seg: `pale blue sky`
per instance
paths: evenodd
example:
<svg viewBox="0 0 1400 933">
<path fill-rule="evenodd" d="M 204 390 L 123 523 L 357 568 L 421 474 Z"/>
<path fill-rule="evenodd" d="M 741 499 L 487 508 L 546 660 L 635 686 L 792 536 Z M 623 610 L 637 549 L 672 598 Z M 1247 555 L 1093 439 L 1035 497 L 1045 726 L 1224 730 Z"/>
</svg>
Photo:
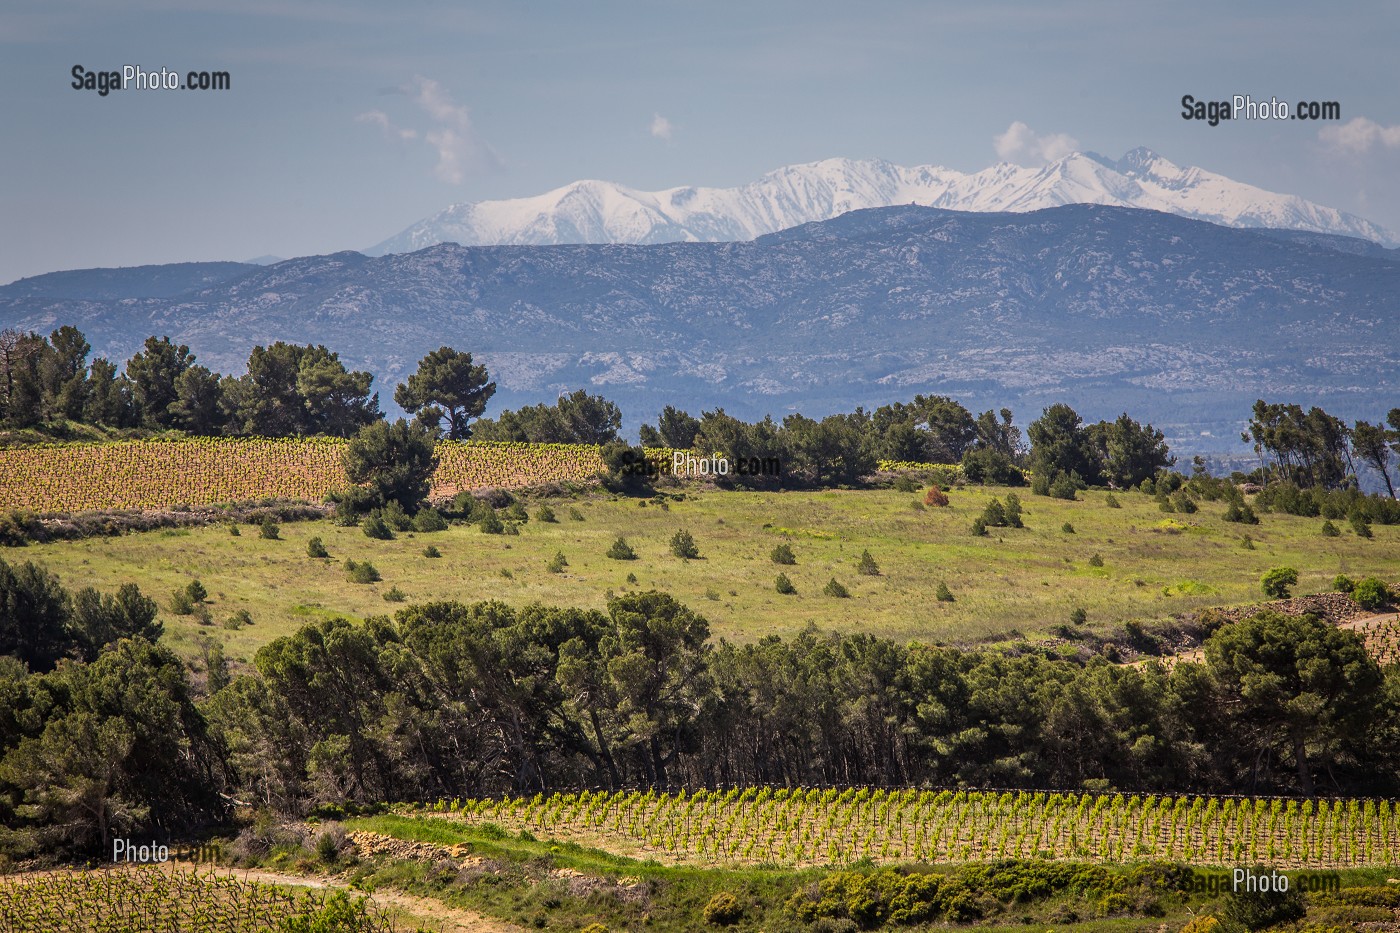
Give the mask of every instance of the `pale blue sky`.
<svg viewBox="0 0 1400 933">
<path fill-rule="evenodd" d="M 1400 47 L 1400 6 L 1392 2 L 1308 3 L 1129 3 L 703 2 L 488 3 L 232 2 L 7 0 L 0 14 L 0 281 L 64 268 L 316 253 L 365 248 L 453 202 L 534 194 L 581 177 L 603 178 L 642 188 L 741 184 L 781 165 L 835 156 L 874 157 L 974 171 L 998 160 L 993 139 L 1015 121 L 1114 157 L 1136 145 L 1264 187 L 1299 194 L 1400 230 L 1400 106 L 1394 50 Z M 1329 142 L 1308 122 L 1206 126 L 1180 119 L 1180 96 L 1225 97 L 1233 93 L 1341 101 L 1347 131 Z M 230 92 L 121 92 L 104 98 L 69 87 L 75 63 L 94 70 L 134 65 L 232 72 Z"/>
</svg>

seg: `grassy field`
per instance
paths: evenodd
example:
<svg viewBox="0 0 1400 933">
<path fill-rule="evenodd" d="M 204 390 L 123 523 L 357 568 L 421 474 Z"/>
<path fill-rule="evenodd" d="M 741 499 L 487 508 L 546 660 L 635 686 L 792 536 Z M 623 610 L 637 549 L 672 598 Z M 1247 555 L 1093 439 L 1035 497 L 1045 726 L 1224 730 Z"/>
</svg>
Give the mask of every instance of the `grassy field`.
<svg viewBox="0 0 1400 933">
<path fill-rule="evenodd" d="M 907 639 L 966 644 L 1045 635 L 1082 607 L 1090 630 L 1106 631 L 1128 620 L 1154 621 L 1198 608 L 1260 601 L 1259 576 L 1268 568 L 1286 564 L 1300 571 L 1299 593 L 1326 591 L 1337 573 L 1400 580 L 1400 528 L 1375 526 L 1373 539 L 1322 536 L 1320 520 L 1267 513 L 1256 526 L 1225 523 L 1220 503 L 1203 503 L 1195 514 L 1163 514 L 1148 495 L 1120 492 L 1118 510 L 1107 507 L 1104 492 L 1089 492 L 1072 502 L 1033 496 L 1023 489 L 1025 529 L 993 528 L 987 537 L 972 537 L 969 525 L 993 496 L 1005 498 L 1007 489 L 971 487 L 952 491 L 950 507 L 917 510 L 918 494 L 881 490 L 762 493 L 702 491 L 665 503 L 597 495 L 551 501 L 559 522 L 528 521 L 516 535 L 491 535 L 464 525 L 429 534 L 400 533 L 392 542 L 368 539 L 360 530 L 318 521 L 284 525 L 281 540 L 263 540 L 251 525 L 234 537 L 225 526 L 43 544 L 3 553 L 5 560 L 36 560 L 60 575 L 66 586 L 110 589 L 132 580 L 160 602 L 168 640 L 176 649 L 192 654 L 201 634 L 224 638 L 230 657 L 248 659 L 258 646 L 320 616 L 390 614 L 400 606 L 383 598 L 394 587 L 410 601 L 494 599 L 602 608 L 608 591 L 662 589 L 706 615 L 716 636 L 738 641 L 797 632 L 807 625 Z M 169 594 L 197 578 L 209 590 L 213 626 L 169 612 Z M 702 555 L 697 561 L 676 558 L 668 540 L 681 527 L 692 532 Z M 384 579 L 370 586 L 350 582 L 343 561 L 371 561 Z M 633 544 L 639 559 L 619 562 L 604 555 L 619 534 Z M 780 543 L 790 544 L 798 563 L 785 567 L 772 564 L 769 553 Z M 221 625 L 240 608 L 248 611 L 255 624 L 232 632 Z M 313 535 L 322 538 L 332 559 L 310 559 L 305 546 Z M 879 576 L 860 575 L 855 566 L 866 549 L 879 564 Z M 794 582 L 796 595 L 777 594 L 773 581 L 781 570 Z M 850 590 L 845 600 L 821 592 L 833 576 Z M 935 601 L 937 584 L 946 582 L 956 601 Z M 569 562 L 561 574 L 546 569 L 557 552 Z M 422 556 L 429 543 L 441 551 L 439 560 Z"/>
</svg>

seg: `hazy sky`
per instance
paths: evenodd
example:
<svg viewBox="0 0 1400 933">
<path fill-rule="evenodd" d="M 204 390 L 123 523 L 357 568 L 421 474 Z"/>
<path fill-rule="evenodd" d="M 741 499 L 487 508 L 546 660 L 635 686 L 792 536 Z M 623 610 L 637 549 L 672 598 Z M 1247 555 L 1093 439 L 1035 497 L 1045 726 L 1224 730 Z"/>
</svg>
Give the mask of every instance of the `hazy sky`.
<svg viewBox="0 0 1400 933">
<path fill-rule="evenodd" d="M 1116 157 L 1136 145 L 1263 187 L 1298 194 L 1400 230 L 1399 3 L 1230 3 L 1024 2 L 592 2 L 527 3 L 237 2 L 5 0 L 0 21 L 0 281 L 60 269 L 364 249 L 453 202 L 534 194 L 579 178 L 603 178 L 642 188 L 741 184 L 781 165 L 835 156 L 872 157 L 973 171 L 998 161 L 997 137 L 1024 123 L 1002 153 L 1027 164 L 1070 145 Z M 1341 102 L 1343 123 L 1196 123 L 1181 119 L 1180 97 L 1217 99 L 1235 94 Z M 132 64 L 148 69 L 229 71 L 231 91 L 124 91 L 104 96 L 71 88 L 73 65 L 100 71 Z"/>
</svg>

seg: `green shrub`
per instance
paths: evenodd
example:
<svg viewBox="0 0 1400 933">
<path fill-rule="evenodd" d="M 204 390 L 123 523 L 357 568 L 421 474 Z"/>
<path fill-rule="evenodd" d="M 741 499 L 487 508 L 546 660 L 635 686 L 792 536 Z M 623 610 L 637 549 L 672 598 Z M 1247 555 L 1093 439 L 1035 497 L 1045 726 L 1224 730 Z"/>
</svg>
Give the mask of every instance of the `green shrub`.
<svg viewBox="0 0 1400 933">
<path fill-rule="evenodd" d="M 366 537 L 378 540 L 391 540 L 395 537 L 393 531 L 381 511 L 375 510 L 366 515 L 361 524 L 361 530 Z"/>
<path fill-rule="evenodd" d="M 942 602 L 955 602 L 955 597 L 945 582 L 940 582 L 936 591 L 936 600 Z"/>
<path fill-rule="evenodd" d="M 618 560 L 634 560 L 637 556 L 633 548 L 626 542 L 625 538 L 620 536 L 615 540 L 606 553 L 607 558 Z"/>
<path fill-rule="evenodd" d="M 987 527 L 984 519 L 978 516 L 971 524 L 971 534 L 974 536 L 988 536 Z"/>
<path fill-rule="evenodd" d="M 1373 611 L 1381 608 L 1389 602 L 1390 596 L 1388 589 L 1383 581 L 1374 577 L 1369 577 L 1357 583 L 1351 594 L 1352 598 L 1361 608 Z"/>
<path fill-rule="evenodd" d="M 1185 514 L 1192 514 L 1198 511 L 1198 507 L 1195 501 L 1183 491 L 1178 490 L 1170 499 L 1176 511 Z"/>
<path fill-rule="evenodd" d="M 858 573 L 863 575 L 876 576 L 880 574 L 879 566 L 868 550 L 863 550 L 857 565 Z"/>
<path fill-rule="evenodd" d="M 514 500 L 503 512 L 503 517 L 511 521 L 519 523 L 525 523 L 529 521 L 529 516 L 522 502 L 518 500 Z"/>
<path fill-rule="evenodd" d="M 770 559 L 773 563 L 781 565 L 796 565 L 795 555 L 791 547 L 786 543 L 781 543 L 773 549 L 770 555 Z"/>
<path fill-rule="evenodd" d="M 676 532 L 670 540 L 670 550 L 676 557 L 684 559 L 696 559 L 700 557 L 699 549 L 691 534 L 685 528 Z"/>
<path fill-rule="evenodd" d="M 1334 578 L 1333 585 L 1334 591 L 1348 594 L 1352 593 L 1355 587 L 1354 581 L 1347 574 L 1339 574 Z"/>
<path fill-rule="evenodd" d="M 425 558 L 439 558 L 442 556 L 440 551 L 437 546 L 429 544 L 425 547 L 422 553 Z"/>
<path fill-rule="evenodd" d="M 1031 484 L 1031 490 L 1034 495 L 1047 496 L 1051 495 L 1051 478 L 1043 473 L 1037 473 L 1032 477 Z"/>
<path fill-rule="evenodd" d="M 393 531 L 409 531 L 413 529 L 413 521 L 408 515 L 401 504 L 395 500 L 391 500 L 382 510 L 382 518 Z"/>
<path fill-rule="evenodd" d="M 1298 583 L 1298 575 L 1297 570 L 1289 567 L 1277 567 L 1265 572 L 1261 578 L 1261 588 L 1265 595 L 1277 599 L 1288 599 L 1291 587 Z"/>
<path fill-rule="evenodd" d="M 1248 550 L 1255 550 L 1255 545 L 1251 536 L 1247 534 L 1241 538 L 1241 548 Z"/>
<path fill-rule="evenodd" d="M 230 523 L 229 528 L 229 532 L 231 536 L 241 536 L 241 531 L 239 527 L 236 523 Z"/>
<path fill-rule="evenodd" d="M 638 583 L 638 579 L 635 573 L 629 572 L 626 578 L 626 582 L 631 585 L 635 585 Z"/>
<path fill-rule="evenodd" d="M 1006 522 L 1011 528 L 1023 528 L 1022 509 L 1022 504 L 1016 493 L 1009 493 L 1006 498 L 1004 511 Z"/>
<path fill-rule="evenodd" d="M 309 557 L 316 558 L 329 558 L 330 556 L 322 540 L 318 535 L 309 539 L 307 543 L 307 553 Z"/>
<path fill-rule="evenodd" d="M 562 573 L 564 569 L 568 566 L 568 561 L 560 550 L 550 560 L 547 565 L 547 571 L 551 573 Z"/>
<path fill-rule="evenodd" d="M 1263 930 L 1304 918 L 1306 911 L 1304 897 L 1299 887 L 1291 887 L 1287 892 L 1261 891 L 1252 892 L 1245 890 L 1233 891 L 1226 896 L 1222 916 L 1226 927 L 1251 931 Z"/>
<path fill-rule="evenodd" d="M 1348 515 L 1348 520 L 1355 534 L 1362 538 L 1371 539 L 1373 535 L 1370 525 L 1365 516 L 1360 510 L 1354 510 Z"/>
<path fill-rule="evenodd" d="M 547 504 L 542 504 L 536 512 L 535 517 L 536 521 L 543 523 L 557 523 L 557 518 L 553 509 Z"/>
<path fill-rule="evenodd" d="M 477 526 L 482 533 L 489 534 L 504 534 L 506 526 L 497 515 L 494 510 L 489 510 L 482 515 L 477 522 Z"/>
<path fill-rule="evenodd" d="M 776 578 L 775 583 L 775 589 L 779 594 L 788 595 L 797 593 L 795 586 L 785 573 L 779 573 Z"/>
<path fill-rule="evenodd" d="M 173 614 L 183 616 L 193 615 L 195 606 L 194 602 L 190 597 L 187 588 L 181 587 L 173 591 L 170 603 L 170 609 Z"/>
<path fill-rule="evenodd" d="M 737 923 L 743 916 L 743 906 L 733 894 L 722 891 L 715 894 L 702 909 L 702 915 L 705 921 L 711 925 L 728 926 Z"/>
<path fill-rule="evenodd" d="M 395 585 L 383 594 L 384 600 L 391 602 L 402 602 L 406 601 L 406 594 Z"/>
<path fill-rule="evenodd" d="M 518 536 L 520 533 L 518 524 L 514 522 L 509 522 L 504 524 L 502 532 L 504 535 L 511 536 Z"/>
<path fill-rule="evenodd" d="M 987 527 L 995 527 L 1008 525 L 1004 508 L 998 498 L 993 498 L 985 506 L 981 516 L 984 523 Z"/>
<path fill-rule="evenodd" d="M 850 594 L 847 588 L 833 577 L 828 581 L 823 590 L 825 595 L 837 598 L 849 598 Z"/>
<path fill-rule="evenodd" d="M 424 506 L 415 515 L 413 521 L 413 529 L 421 533 L 429 533 L 441 531 L 448 529 L 448 523 L 443 515 L 434 508 Z"/>
<path fill-rule="evenodd" d="M 1121 505 L 1118 499 L 1110 491 L 1105 498 L 1105 507 L 1113 509 L 1120 509 Z"/>
<path fill-rule="evenodd" d="M 358 584 L 369 584 L 380 581 L 382 577 L 373 564 L 367 562 L 358 562 L 346 559 L 345 566 L 351 581 Z"/>
<path fill-rule="evenodd" d="M 1100 554 L 1096 553 L 1091 556 L 1088 563 L 1090 567 L 1101 568 L 1104 566 L 1104 562 Z"/>
<path fill-rule="evenodd" d="M 1087 621 L 1087 611 L 1081 607 L 1077 607 L 1071 611 L 1069 618 L 1071 623 L 1075 625 L 1084 625 Z"/>
<path fill-rule="evenodd" d="M 1321 534 L 1325 537 L 1336 537 L 1340 536 L 1341 532 L 1331 520 L 1325 520 L 1321 529 Z"/>
<path fill-rule="evenodd" d="M 1077 486 L 1072 477 L 1066 474 L 1060 473 L 1051 483 L 1049 487 L 1049 495 L 1055 498 L 1074 501 L 1077 497 Z"/>
<path fill-rule="evenodd" d="M 253 620 L 248 610 L 244 609 L 239 609 L 232 614 L 223 624 L 223 628 L 227 630 L 236 631 L 242 628 L 253 624 Z"/>
<path fill-rule="evenodd" d="M 1231 501 L 1222 519 L 1227 522 L 1256 525 L 1259 521 L 1253 509 L 1246 503 L 1238 501 Z"/>
<path fill-rule="evenodd" d="M 569 510 L 569 518 L 572 520 L 581 522 L 585 520 L 584 514 L 576 508 L 572 507 Z"/>
<path fill-rule="evenodd" d="M 194 579 L 186 587 L 186 592 L 191 602 L 197 604 L 205 602 L 208 597 L 208 593 L 206 589 L 198 579 Z"/>
<path fill-rule="evenodd" d="M 280 528 L 277 522 L 268 516 L 261 524 L 260 529 L 260 538 L 268 540 L 280 540 Z"/>
<path fill-rule="evenodd" d="M 1062 532 L 1066 534 L 1072 534 L 1076 533 L 1074 527 L 1071 523 L 1067 521 L 1062 526 Z"/>
</svg>

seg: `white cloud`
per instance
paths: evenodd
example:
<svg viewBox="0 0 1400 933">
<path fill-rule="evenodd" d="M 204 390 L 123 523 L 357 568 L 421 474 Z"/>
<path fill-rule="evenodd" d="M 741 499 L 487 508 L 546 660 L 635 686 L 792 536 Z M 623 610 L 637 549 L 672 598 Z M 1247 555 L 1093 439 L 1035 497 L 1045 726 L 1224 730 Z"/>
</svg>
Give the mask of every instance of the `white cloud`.
<svg viewBox="0 0 1400 933">
<path fill-rule="evenodd" d="M 670 141 L 672 137 L 673 126 L 669 119 L 657 113 L 653 117 L 650 126 L 650 134 L 655 138 Z"/>
<path fill-rule="evenodd" d="M 386 113 L 380 110 L 373 110 L 358 115 L 355 121 L 372 124 L 379 127 L 387 136 L 391 136 L 406 140 L 410 140 L 416 138 L 418 134 L 414 129 L 401 128 L 394 125 Z"/>
<path fill-rule="evenodd" d="M 437 152 L 434 175 L 450 184 L 461 184 L 469 171 L 499 167 L 500 160 L 496 153 L 478 137 L 466 106 L 456 103 L 438 81 L 418 75 L 408 85 L 393 89 L 392 93 L 408 96 L 434 125 L 421 131 L 396 125 L 385 111 L 373 110 L 357 115 L 356 121 L 378 126 L 387 135 L 405 140 L 422 139 Z"/>
<path fill-rule="evenodd" d="M 1079 149 L 1079 141 L 1065 133 L 1047 134 L 1038 134 L 1024 122 L 1014 121 L 1005 132 L 994 137 L 994 144 L 998 157 L 1002 160 L 1026 166 L 1042 165 L 1063 157 Z"/>
<path fill-rule="evenodd" d="M 1320 129 L 1318 135 L 1320 140 L 1329 147 L 1341 151 L 1359 154 L 1364 153 L 1374 148 L 1391 149 L 1400 149 L 1400 125 L 1386 127 L 1366 117 L 1356 117 L 1339 126 L 1330 126 Z"/>
</svg>

